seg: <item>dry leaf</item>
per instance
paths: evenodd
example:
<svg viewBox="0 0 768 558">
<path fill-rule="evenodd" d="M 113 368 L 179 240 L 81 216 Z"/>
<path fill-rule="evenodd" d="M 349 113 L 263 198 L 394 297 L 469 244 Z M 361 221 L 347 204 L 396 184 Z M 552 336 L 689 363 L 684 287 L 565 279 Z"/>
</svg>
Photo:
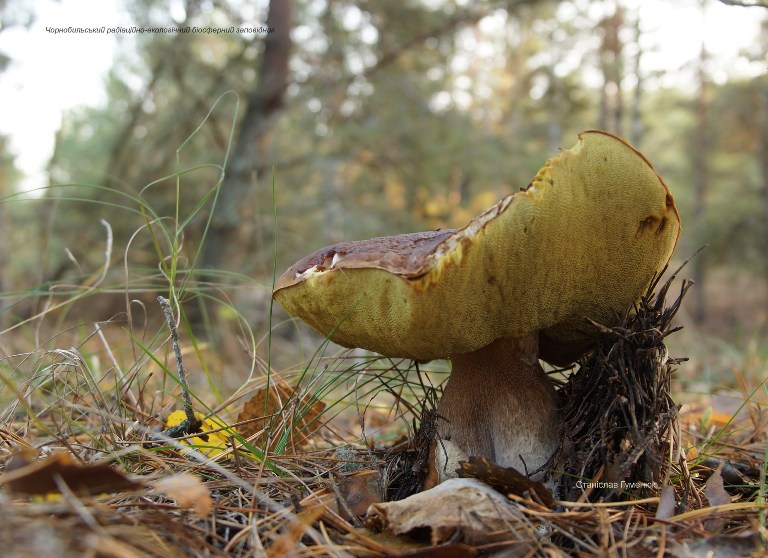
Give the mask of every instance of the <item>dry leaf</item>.
<svg viewBox="0 0 768 558">
<path fill-rule="evenodd" d="M 724 465 L 722 461 L 714 472 L 706 482 L 705 489 L 705 494 L 709 502 L 710 506 L 717 506 L 731 503 L 731 496 L 724 488 L 722 472 Z"/>
<path fill-rule="evenodd" d="M 381 547 L 385 548 L 389 556 L 395 556 L 399 558 L 474 558 L 480 555 L 482 551 L 472 546 L 462 543 L 449 543 L 438 545 L 428 545 L 403 537 L 398 537 L 386 532 L 380 533 L 366 533 L 365 537 Z M 500 552 L 497 558 L 516 558 L 516 555 Z"/>
<path fill-rule="evenodd" d="M 476 478 L 504 494 L 512 494 L 542 503 L 551 509 L 555 507 L 555 501 L 551 492 L 543 483 L 531 480 L 525 475 L 513 468 L 505 468 L 491 461 L 485 457 L 471 456 L 468 461 L 462 461 L 457 471 L 459 478 Z"/>
<path fill-rule="evenodd" d="M 715 506 L 729 504 L 731 503 L 731 497 L 724 488 L 722 472 L 724 465 L 722 461 L 706 482 L 705 487 L 705 494 L 710 506 Z M 722 519 L 710 519 L 704 522 L 705 528 L 711 531 L 717 530 L 725 521 Z"/>
<path fill-rule="evenodd" d="M 262 431 L 267 427 L 272 416 L 284 410 L 283 418 L 290 426 L 290 443 L 296 447 L 305 445 L 322 424 L 319 418 L 325 408 L 325 403 L 317 401 L 309 405 L 311 398 L 305 394 L 296 405 L 297 395 L 289 384 L 278 379 L 270 387 L 268 392 L 266 387 L 259 390 L 244 404 L 242 412 L 237 416 L 237 422 L 250 421 L 237 426 L 237 430 L 243 437 L 247 438 Z M 257 446 L 263 446 L 266 438 L 265 432 L 253 441 Z M 272 442 L 273 446 L 278 442 L 279 436 L 275 436 Z"/>
<path fill-rule="evenodd" d="M 480 551 L 473 547 L 462 543 L 449 543 L 441 545 L 432 546 L 399 554 L 399 558 L 473 558 L 479 555 Z M 515 551 L 510 550 L 506 554 L 502 553 L 498 555 L 510 558 L 526 555 L 523 547 L 528 545 L 520 545 L 521 549 L 521 554 L 511 554 Z"/>
<path fill-rule="evenodd" d="M 139 489 L 145 486 L 142 482 L 132 480 L 118 470 L 107 464 L 84 465 L 74 462 L 70 454 L 62 452 L 52 455 L 40 461 L 32 461 L 31 456 L 26 453 L 18 454 L 11 459 L 6 469 L 6 474 L 0 477 L 0 484 L 7 486 L 11 492 L 29 495 L 42 495 L 60 492 L 57 482 L 63 482 L 73 493 L 89 495 Z"/>
<path fill-rule="evenodd" d="M 735 465 L 731 461 L 718 458 L 710 457 L 700 462 L 699 465 L 715 471 L 719 468 L 723 482 L 732 485 L 740 486 L 744 485 L 755 484 L 760 475 L 759 469 L 752 467 L 746 466 L 742 463 L 738 465 L 744 469 L 744 473 Z"/>
<path fill-rule="evenodd" d="M 660 496 L 660 500 L 655 517 L 658 519 L 665 520 L 674 516 L 676 507 L 675 494 L 674 487 L 666 483 L 662 488 Z"/>
<path fill-rule="evenodd" d="M 305 509 L 289 519 L 284 533 L 277 537 L 267 551 L 267 558 L 280 558 L 295 555 L 298 541 L 302 538 L 306 531 L 321 517 L 325 510 L 324 504 Z"/>
<path fill-rule="evenodd" d="M 347 507 L 354 515 L 359 517 L 365 514 L 370 505 L 381 502 L 383 498 L 381 482 L 381 473 L 377 470 L 361 470 L 344 477 L 338 484 L 339 494 L 346 505 L 340 505 L 340 514 L 346 519 L 350 519 L 347 515 L 346 511 Z"/>
<path fill-rule="evenodd" d="M 188 473 L 181 473 L 181 474 L 166 478 L 153 482 L 153 487 L 159 492 L 176 501 L 179 506 L 186 509 L 191 509 L 200 517 L 205 517 L 210 513 L 213 507 L 213 502 L 209 491 L 199 477 Z"/>
<path fill-rule="evenodd" d="M 667 546 L 665 555 L 674 558 L 741 558 L 764 555 L 764 547 L 759 533 L 754 532 L 738 536 L 729 535 L 713 536 L 692 541 L 677 542 L 673 541 Z"/>
<path fill-rule="evenodd" d="M 448 541 L 461 540 L 470 545 L 479 545 L 509 539 L 511 527 L 516 525 L 525 528 L 520 516 L 513 504 L 500 493 L 476 479 L 456 478 L 446 481 L 433 488 L 399 501 L 375 504 L 369 508 L 366 526 L 373 530 L 387 530 L 396 535 L 420 533 L 429 534 L 430 544 L 437 545 Z M 530 535 L 536 535 L 534 530 Z"/>
</svg>

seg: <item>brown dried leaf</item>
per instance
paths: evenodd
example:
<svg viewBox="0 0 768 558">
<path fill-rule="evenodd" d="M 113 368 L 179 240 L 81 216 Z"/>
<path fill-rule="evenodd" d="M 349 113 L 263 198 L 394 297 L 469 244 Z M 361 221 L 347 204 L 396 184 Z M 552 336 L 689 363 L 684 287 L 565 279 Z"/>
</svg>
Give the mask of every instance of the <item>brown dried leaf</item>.
<svg viewBox="0 0 768 558">
<path fill-rule="evenodd" d="M 296 555 L 298 542 L 312 525 L 324 514 L 325 507 L 322 503 L 313 507 L 305 509 L 289 519 L 284 534 L 277 537 L 267 551 L 267 558 L 279 558 Z"/>
<path fill-rule="evenodd" d="M 741 558 L 755 556 L 762 556 L 765 550 L 759 533 L 753 532 L 738 536 L 728 535 L 713 536 L 691 541 L 673 541 L 666 549 L 665 555 L 674 558 Z"/>
<path fill-rule="evenodd" d="M 724 489 L 724 485 L 722 473 L 724 465 L 722 461 L 706 482 L 705 487 L 705 494 L 710 506 L 715 506 L 729 504 L 731 503 L 731 498 L 727 491 Z M 710 519 L 704 522 L 705 528 L 711 531 L 715 531 L 724 523 L 724 519 Z"/>
<path fill-rule="evenodd" d="M 356 516 L 361 516 L 365 514 L 370 505 L 381 502 L 383 498 L 381 482 L 381 473 L 377 470 L 361 470 L 344 477 L 338 484 L 339 492 L 339 496 L 344 499 L 346 506 L 342 505 L 340 507 L 341 516 L 347 519 L 345 511 L 347 508 Z"/>
<path fill-rule="evenodd" d="M 237 426 L 237 430 L 243 437 L 247 438 L 261 431 L 267 427 L 272 415 L 283 412 L 285 421 L 289 423 L 291 432 L 290 439 L 292 444 L 298 448 L 308 443 L 309 438 L 323 425 L 319 418 L 325 408 L 325 403 L 318 401 L 309 405 L 310 398 L 306 395 L 297 402 L 297 395 L 289 384 L 278 379 L 270 387 L 268 392 L 266 387 L 259 390 L 244 404 L 243 409 L 236 419 L 238 423 L 245 421 L 250 421 Z M 258 446 L 263 446 L 266 439 L 266 432 L 252 441 Z M 277 442 L 276 438 L 273 443 Z"/>
<path fill-rule="evenodd" d="M 666 484 L 661 489 L 660 500 L 655 517 L 658 519 L 665 520 L 674 516 L 675 514 L 676 503 L 675 498 L 675 492 L 673 486 Z"/>
<path fill-rule="evenodd" d="M 482 456 L 471 456 L 468 461 L 462 461 L 457 471 L 459 478 L 476 478 L 489 485 L 503 494 L 512 494 L 542 503 L 551 509 L 555 507 L 555 501 L 550 490 L 543 483 L 534 481 L 513 468 L 506 468 L 499 465 Z"/>
<path fill-rule="evenodd" d="M 381 554 L 401 558 L 474 558 L 480 555 L 482 550 L 463 543 L 449 543 L 438 545 L 427 544 L 409 538 L 396 536 L 390 533 L 384 532 L 379 533 L 367 532 L 364 539 L 372 542 L 374 548 L 385 550 L 386 554 Z M 498 553 L 498 558 L 516 558 L 513 556 L 507 556 L 507 552 Z"/>
<path fill-rule="evenodd" d="M 722 473 L 724 464 L 722 461 L 714 472 L 705 483 L 705 494 L 709 502 L 710 506 L 715 506 L 729 504 L 731 503 L 731 497 L 724 488 L 723 478 Z"/>
<path fill-rule="evenodd" d="M 192 509 L 197 516 L 204 517 L 211 513 L 213 506 L 213 502 L 209 491 L 200 478 L 192 474 L 186 473 L 182 473 L 177 475 L 158 480 L 153 483 L 153 487 L 159 492 L 176 501 L 179 506 L 186 509 Z"/>
<path fill-rule="evenodd" d="M 440 545 L 432 546 L 399 554 L 399 558 L 473 558 L 479 555 L 480 551 L 473 547 L 462 543 L 449 543 Z M 499 555 L 514 558 L 515 555 L 508 553 Z"/>
<path fill-rule="evenodd" d="M 511 535 L 523 539 L 530 536 L 532 540 L 536 537 L 536 530 L 530 523 L 521 521 L 520 513 L 507 498 L 477 479 L 459 478 L 448 480 L 433 488 L 399 501 L 375 504 L 369 508 L 365 526 L 374 531 L 387 530 L 396 535 L 411 534 L 428 535 L 430 544 L 437 545 L 459 539 L 470 545 L 479 545 L 508 539 Z M 529 532 L 510 535 L 510 530 L 518 528 Z"/>
<path fill-rule="evenodd" d="M 40 495 L 60 493 L 59 482 L 63 482 L 74 494 L 89 495 L 139 489 L 145 487 L 144 483 L 130 479 L 125 475 L 108 464 L 83 465 L 74 462 L 70 454 L 62 452 L 54 454 L 40 461 L 33 461 L 34 457 L 27 452 L 14 455 L 6 468 L 7 473 L 0 478 L 0 484 L 5 485 L 12 492 L 29 495 Z"/>
</svg>

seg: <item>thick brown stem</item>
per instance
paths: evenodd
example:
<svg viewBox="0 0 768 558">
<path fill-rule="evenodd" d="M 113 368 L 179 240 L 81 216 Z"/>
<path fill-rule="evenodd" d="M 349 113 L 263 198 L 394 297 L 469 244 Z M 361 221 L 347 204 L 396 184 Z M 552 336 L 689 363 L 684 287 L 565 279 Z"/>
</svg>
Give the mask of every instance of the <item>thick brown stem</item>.
<svg viewBox="0 0 768 558">
<path fill-rule="evenodd" d="M 488 457 L 500 465 L 531 473 L 545 464 L 556 448 L 558 416 L 554 389 L 537 360 L 538 346 L 538 334 L 529 337 L 500 339 L 477 351 L 451 357 L 453 369 L 438 407 L 438 413 L 443 418 L 438 425 L 439 438 L 435 446 L 435 459 L 440 481 L 454 476 L 459 461 L 474 455 Z"/>
</svg>

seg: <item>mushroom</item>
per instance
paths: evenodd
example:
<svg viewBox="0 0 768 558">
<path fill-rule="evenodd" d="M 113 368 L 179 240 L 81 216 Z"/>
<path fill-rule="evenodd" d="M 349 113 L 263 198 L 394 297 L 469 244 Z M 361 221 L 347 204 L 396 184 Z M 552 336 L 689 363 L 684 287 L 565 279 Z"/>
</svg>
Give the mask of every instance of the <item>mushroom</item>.
<svg viewBox="0 0 768 558">
<path fill-rule="evenodd" d="M 554 365 L 568 365 L 593 348 L 597 332 L 589 320 L 609 326 L 635 303 L 671 257 L 681 228 L 671 192 L 644 156 L 622 139 L 600 130 L 581 132 L 577 145 L 548 160 L 526 188 L 504 198 L 461 229 L 440 230 L 341 243 L 318 250 L 291 267 L 278 279 L 273 296 L 287 310 L 339 345 L 420 361 L 449 358 L 453 368 L 438 406 L 438 438 L 433 444 L 431 484 L 453 477 L 459 461 L 476 454 L 488 457 L 500 465 L 530 474 L 545 465 L 557 446 L 558 414 L 554 389 L 539 363 L 539 358 Z"/>
</svg>

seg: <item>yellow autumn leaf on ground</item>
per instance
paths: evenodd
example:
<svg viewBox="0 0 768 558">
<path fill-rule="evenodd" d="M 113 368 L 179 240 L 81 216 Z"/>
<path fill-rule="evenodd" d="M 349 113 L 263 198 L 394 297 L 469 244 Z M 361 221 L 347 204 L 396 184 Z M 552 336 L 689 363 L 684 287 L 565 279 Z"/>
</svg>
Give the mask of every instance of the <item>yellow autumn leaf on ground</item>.
<svg viewBox="0 0 768 558">
<path fill-rule="evenodd" d="M 227 450 L 227 446 L 231 437 L 236 435 L 232 430 L 227 429 L 227 424 L 219 421 L 213 417 L 206 418 L 202 413 L 195 413 L 195 416 L 202 421 L 202 431 L 199 435 L 192 438 L 181 440 L 181 442 L 194 447 L 199 452 L 210 457 L 213 457 Z M 182 422 L 187 418 L 184 410 L 178 410 L 171 413 L 168 417 L 165 424 L 165 428 L 176 426 Z M 207 433 L 214 430 L 215 432 Z"/>
</svg>

